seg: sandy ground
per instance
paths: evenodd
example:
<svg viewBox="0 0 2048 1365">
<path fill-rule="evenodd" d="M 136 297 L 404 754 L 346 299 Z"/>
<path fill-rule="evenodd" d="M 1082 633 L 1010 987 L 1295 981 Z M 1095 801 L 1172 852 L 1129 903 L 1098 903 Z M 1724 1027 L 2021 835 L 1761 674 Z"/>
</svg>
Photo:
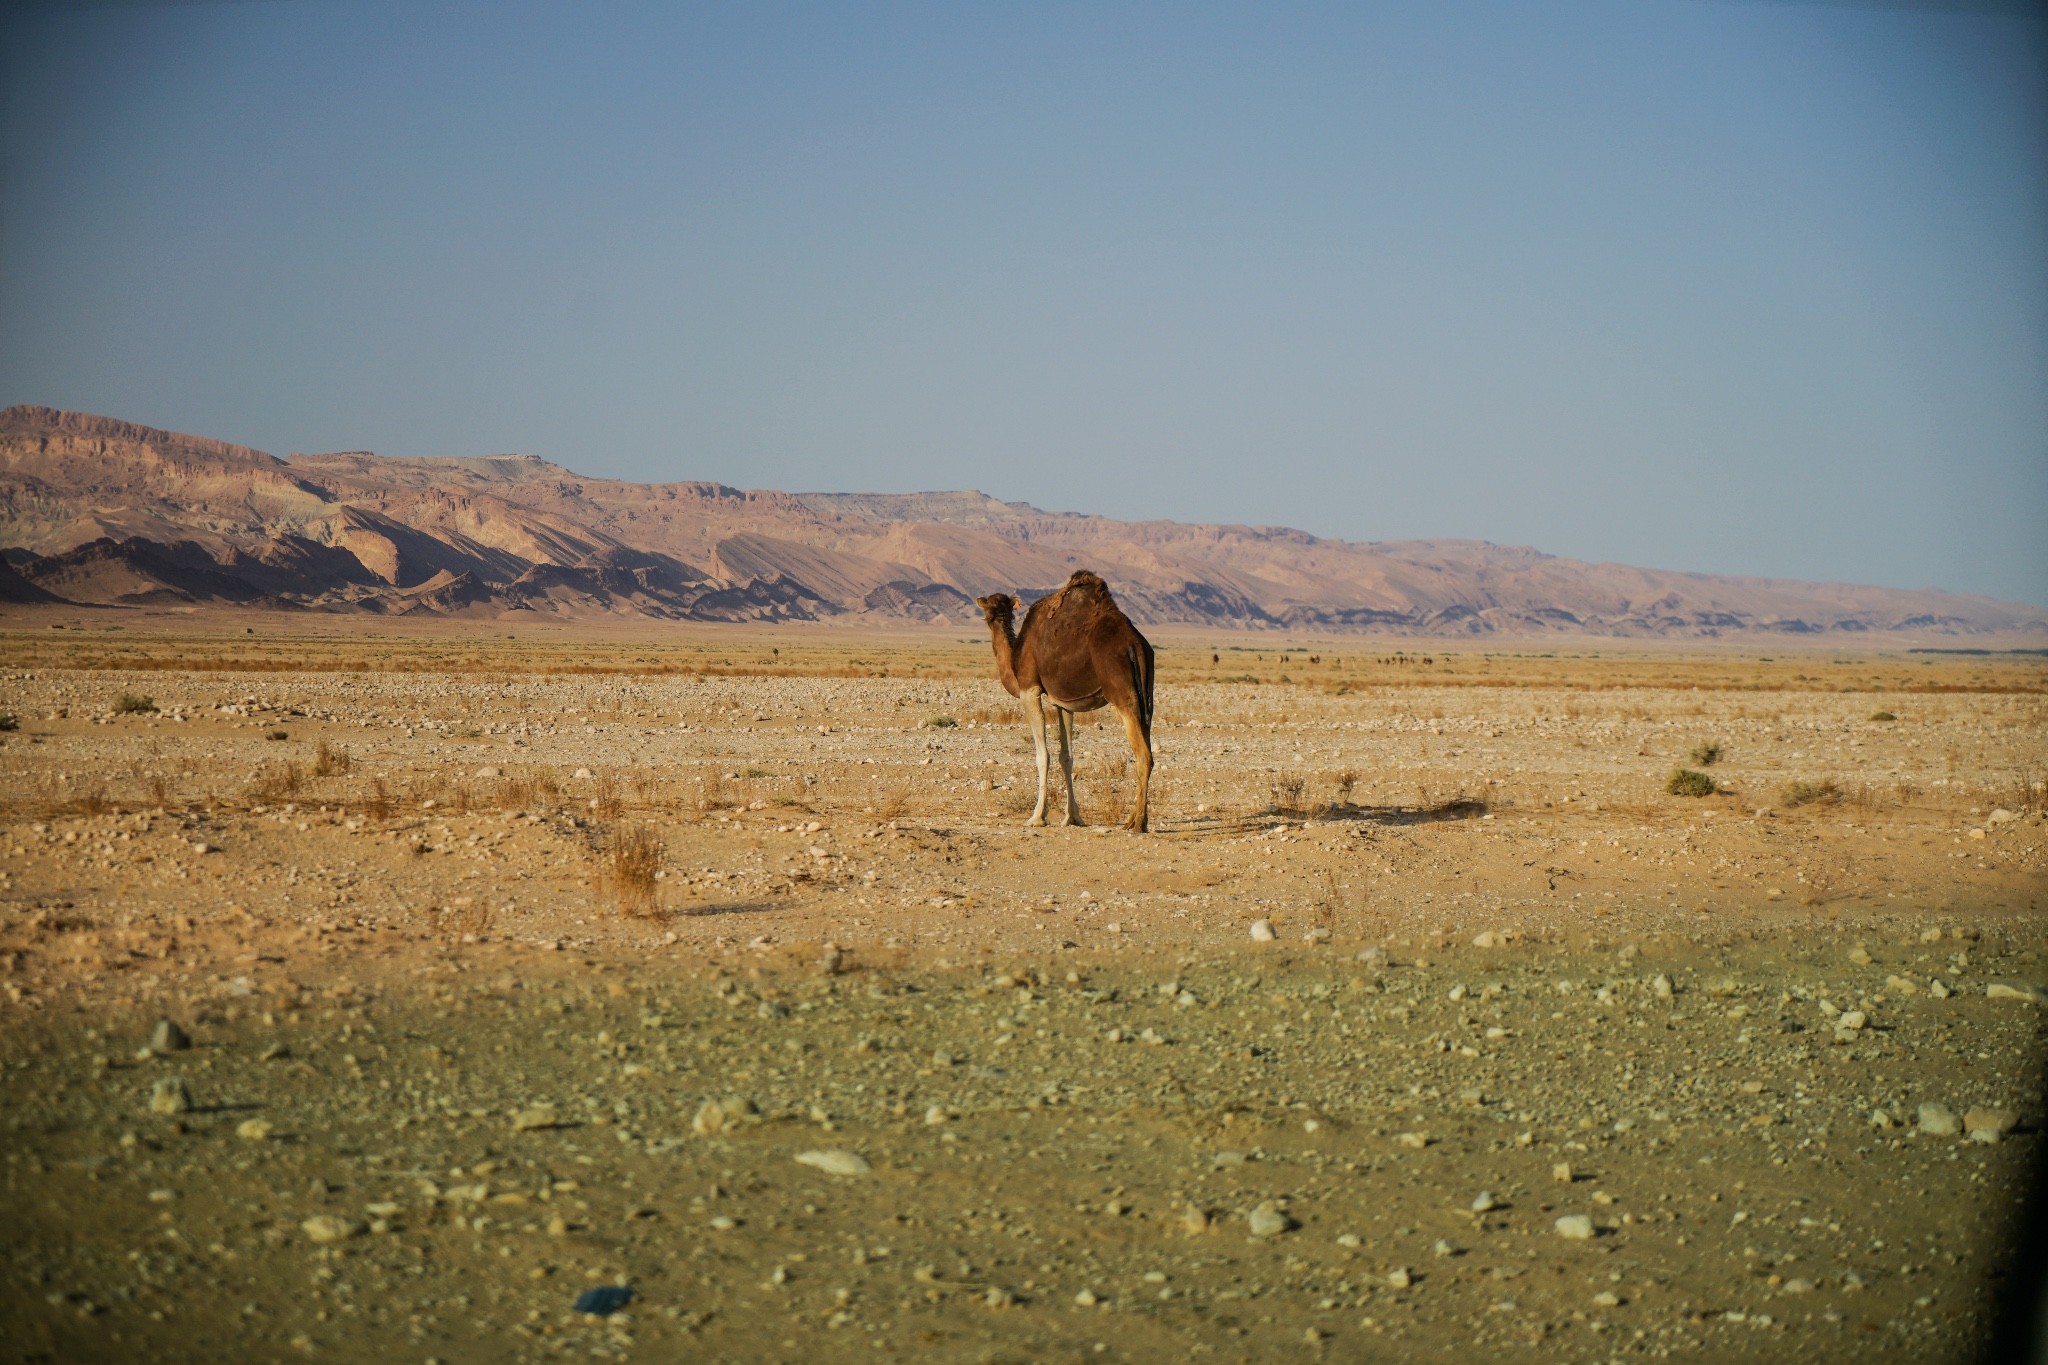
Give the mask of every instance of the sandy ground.
<svg viewBox="0 0 2048 1365">
<path fill-rule="evenodd" d="M 5 844 L 0 844 L 0 1107 L 8 1198 L 0 1330 L 8 1358 L 505 1360 L 574 1355 L 728 1360 L 1471 1359 L 1971 1358 L 2010 1291 L 2009 1233 L 2040 1142 L 2044 712 L 2041 661 L 1883 655 L 1403 655 L 1369 644 L 1265 645 L 1235 684 L 1196 640 L 1165 652 L 1153 835 L 1103 828 L 1131 799 L 1120 731 L 1084 727 L 1076 762 L 1086 829 L 1027 830 L 1031 748 L 1013 708 L 959 638 L 859 640 L 761 632 L 556 645 L 330 635 L 70 641 L 3 635 Z M 611 1318 L 572 1312 L 582 1290 L 619 1283 L 635 1296 Z M 1666 795 L 1676 765 L 1710 774 L 1715 796 Z M 867 1169 L 841 1176 L 798 1157 L 855 1153 Z M 161 1018 L 193 1045 L 147 1050 Z"/>
</svg>

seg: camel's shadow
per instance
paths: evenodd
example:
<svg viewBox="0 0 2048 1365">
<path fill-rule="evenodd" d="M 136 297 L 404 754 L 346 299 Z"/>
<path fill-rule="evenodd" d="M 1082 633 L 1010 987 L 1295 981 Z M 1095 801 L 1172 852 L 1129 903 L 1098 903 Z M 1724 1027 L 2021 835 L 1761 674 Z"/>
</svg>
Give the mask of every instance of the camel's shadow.
<svg viewBox="0 0 2048 1365">
<path fill-rule="evenodd" d="M 1427 806 L 1333 804 L 1310 809 L 1271 806 L 1257 812 L 1211 813 L 1182 818 L 1154 818 L 1151 833 L 1174 837 L 1221 837 L 1258 833 L 1270 829 L 1313 824 L 1344 824 L 1394 828 L 1479 818 L 1489 812 L 1486 802 L 1468 798 Z"/>
</svg>

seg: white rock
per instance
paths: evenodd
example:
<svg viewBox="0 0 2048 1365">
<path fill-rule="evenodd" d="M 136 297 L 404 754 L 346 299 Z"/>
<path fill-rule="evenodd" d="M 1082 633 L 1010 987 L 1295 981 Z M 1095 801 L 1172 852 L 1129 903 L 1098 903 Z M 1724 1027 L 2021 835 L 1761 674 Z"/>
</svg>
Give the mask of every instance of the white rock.
<svg viewBox="0 0 2048 1365">
<path fill-rule="evenodd" d="M 2017 1115 L 2011 1111 L 1986 1109 L 1972 1109 L 1963 1116 L 1963 1130 L 1974 1138 L 1981 1138 L 1988 1133 L 1988 1140 L 1994 1141 L 2013 1131 L 2017 1123 Z"/>
<path fill-rule="evenodd" d="M 502 776 L 502 771 L 498 767 L 489 765 L 478 768 L 473 776 L 480 779 L 497 778 Z"/>
<path fill-rule="evenodd" d="M 1073 1301 L 1079 1306 L 1088 1307 L 1095 1307 L 1099 1302 L 1098 1297 L 1092 1290 L 1084 1289 L 1075 1294 Z"/>
<path fill-rule="evenodd" d="M 1181 1222 L 1185 1231 L 1191 1235 L 1202 1233 L 1208 1229 L 1210 1221 L 1206 1212 L 1198 1205 L 1191 1203 L 1185 1206 L 1181 1216 Z"/>
<path fill-rule="evenodd" d="M 1388 1273 L 1385 1278 L 1388 1285 L 1393 1288 L 1402 1289 L 1410 1287 L 1412 1279 L 1408 1271 L 1404 1268 L 1396 1268 Z"/>
<path fill-rule="evenodd" d="M 1277 936 L 1270 920 L 1260 919 L 1253 922 L 1249 929 L 1250 938 L 1255 941 L 1262 942 L 1274 942 Z"/>
<path fill-rule="evenodd" d="M 1593 1237 L 1595 1230 L 1590 1216 L 1580 1214 L 1560 1216 L 1555 1222 L 1555 1230 L 1562 1237 L 1574 1240 L 1585 1240 Z"/>
<path fill-rule="evenodd" d="M 1919 1105 L 1917 1113 L 1919 1131 L 1934 1136 L 1952 1136 L 1961 1131 L 1961 1122 L 1953 1112 L 1945 1105 L 1930 1102 Z"/>
<path fill-rule="evenodd" d="M 174 1115 L 189 1112 L 192 1107 L 189 1091 L 183 1079 L 178 1077 L 169 1077 L 156 1082 L 152 1088 L 149 1103 L 150 1112 L 165 1115 Z"/>
<path fill-rule="evenodd" d="M 1666 1000 L 1671 999 L 1673 995 L 1673 989 L 1672 984 L 1667 976 L 1660 974 L 1652 980 L 1652 992 L 1655 998 Z"/>
<path fill-rule="evenodd" d="M 243 1140 L 258 1142 L 269 1140 L 275 1128 L 269 1121 L 261 1119 L 252 1119 L 243 1122 L 236 1128 L 237 1136 Z"/>
<path fill-rule="evenodd" d="M 857 1153 L 841 1149 L 821 1149 L 802 1152 L 795 1158 L 798 1163 L 815 1168 L 836 1176 L 855 1176 L 870 1173 L 871 1165 Z"/>
<path fill-rule="evenodd" d="M 324 1244 L 338 1242 L 359 1234 L 364 1230 L 362 1225 L 352 1220 L 330 1215 L 317 1215 L 303 1221 L 300 1225 L 307 1238 L 315 1243 Z"/>
<path fill-rule="evenodd" d="M 1498 1206 L 1497 1198 L 1492 1191 L 1482 1191 L 1471 1203 L 1472 1211 L 1480 1213 L 1489 1212 Z"/>
<path fill-rule="evenodd" d="M 593 776 L 591 770 L 586 767 L 580 767 L 571 775 L 575 779 L 591 779 Z"/>
<path fill-rule="evenodd" d="M 1504 936 L 1492 930 L 1482 932 L 1473 938 L 1472 945 L 1479 948 L 1488 949 L 1504 946 L 1506 940 Z"/>
<path fill-rule="evenodd" d="M 149 1051 L 161 1057 L 173 1052 L 187 1049 L 191 1046 L 190 1039 L 181 1028 L 168 1018 L 158 1021 L 147 1044 Z"/>
<path fill-rule="evenodd" d="M 1986 986 L 1986 997 L 1994 999 L 2015 999 L 2037 1004 L 2043 1002 L 2043 994 L 2039 988 L 2023 983 L 1993 982 Z"/>
<path fill-rule="evenodd" d="M 511 1123 L 514 1132 L 536 1131 L 554 1128 L 558 1123 L 558 1112 L 552 1104 L 537 1104 L 521 1110 L 513 1115 Z"/>
<path fill-rule="evenodd" d="M 1248 1220 L 1252 1237 L 1264 1238 L 1278 1236 L 1290 1230 L 1293 1226 L 1292 1220 L 1270 1202 L 1262 1202 L 1250 1212 Z"/>
</svg>

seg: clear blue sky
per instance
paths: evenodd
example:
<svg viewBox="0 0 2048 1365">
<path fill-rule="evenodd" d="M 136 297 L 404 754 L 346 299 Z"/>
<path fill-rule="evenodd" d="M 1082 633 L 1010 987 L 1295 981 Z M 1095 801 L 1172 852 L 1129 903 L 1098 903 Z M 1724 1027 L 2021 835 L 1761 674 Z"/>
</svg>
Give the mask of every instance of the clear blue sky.
<svg viewBox="0 0 2048 1365">
<path fill-rule="evenodd" d="M 827 491 L 972 487 L 1062 511 L 1290 525 L 1342 538 L 1478 537 L 1581 557 L 1685 569 L 1944 587 L 2048 604 L 2048 105 L 2039 12 L 1715 0 L 1215 6 L 1048 3 L 781 5 L 271 3 L 14 7 L 0 24 L 0 399 L 95 411 L 284 451 L 366 448 L 393 455 L 534 452 L 587 473 Z"/>
</svg>

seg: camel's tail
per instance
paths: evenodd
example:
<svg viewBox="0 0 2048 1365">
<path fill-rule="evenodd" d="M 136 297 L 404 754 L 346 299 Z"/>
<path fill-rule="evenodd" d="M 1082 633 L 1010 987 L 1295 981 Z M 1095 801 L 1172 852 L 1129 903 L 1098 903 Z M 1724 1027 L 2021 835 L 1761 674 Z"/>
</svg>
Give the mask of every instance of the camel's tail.
<svg viewBox="0 0 2048 1365">
<path fill-rule="evenodd" d="M 1148 644 L 1140 642 L 1127 646 L 1127 659 L 1130 665 L 1135 692 L 1137 696 L 1142 728 L 1149 741 L 1154 711 L 1154 654 Z"/>
</svg>

